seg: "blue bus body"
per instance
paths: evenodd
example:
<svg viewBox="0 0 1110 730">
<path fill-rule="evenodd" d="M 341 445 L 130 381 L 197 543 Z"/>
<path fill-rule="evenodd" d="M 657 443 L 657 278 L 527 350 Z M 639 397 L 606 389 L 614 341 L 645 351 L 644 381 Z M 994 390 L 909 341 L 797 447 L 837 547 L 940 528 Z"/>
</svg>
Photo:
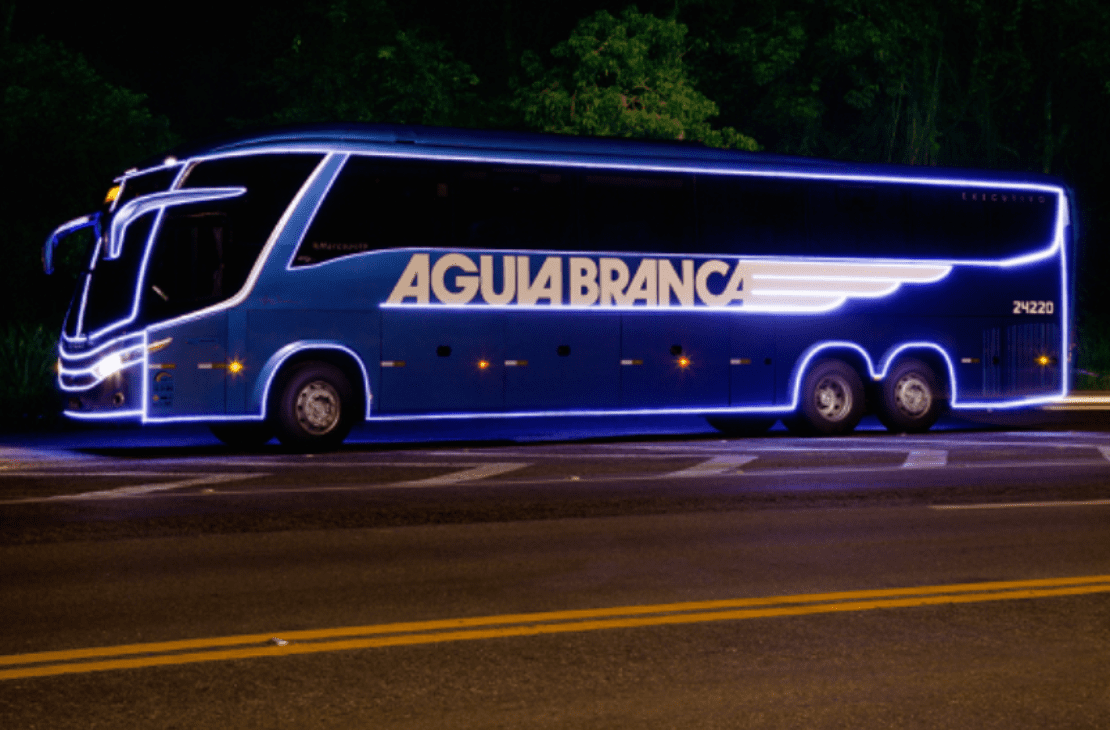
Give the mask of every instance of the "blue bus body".
<svg viewBox="0 0 1110 730">
<path fill-rule="evenodd" d="M 60 227 L 46 244 L 46 259 L 62 236 L 91 225 L 97 242 L 67 318 L 59 347 L 59 382 L 71 418 L 210 423 L 221 437 L 264 440 L 274 430 L 288 443 L 334 445 L 356 421 L 580 414 L 696 413 L 725 424 L 783 418 L 800 429 L 828 433 L 849 432 L 863 412 L 876 409 L 892 429 L 925 430 L 944 408 L 1013 408 L 1061 399 L 1067 393 L 1074 211 L 1067 189 L 1052 177 L 850 164 L 650 143 L 404 127 L 343 126 L 274 133 L 207 148 L 121 177 L 102 211 Z"/>
</svg>

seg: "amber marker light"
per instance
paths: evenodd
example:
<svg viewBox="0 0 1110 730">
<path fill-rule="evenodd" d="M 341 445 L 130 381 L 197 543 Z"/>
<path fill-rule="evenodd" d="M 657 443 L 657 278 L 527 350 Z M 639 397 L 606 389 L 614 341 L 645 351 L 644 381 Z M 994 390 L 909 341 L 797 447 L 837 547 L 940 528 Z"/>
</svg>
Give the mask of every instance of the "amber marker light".
<svg viewBox="0 0 1110 730">
<path fill-rule="evenodd" d="M 1042 355 L 1037 358 L 1036 363 L 1042 366 L 1046 366 L 1051 363 L 1051 359 L 1046 355 Z"/>
<path fill-rule="evenodd" d="M 118 197 L 121 190 L 121 185 L 115 185 L 111 187 L 105 197 L 104 204 L 109 204 L 115 201 Z"/>
<path fill-rule="evenodd" d="M 490 362 L 486 360 L 479 360 L 477 364 L 480 370 L 485 370 L 490 366 Z"/>
<path fill-rule="evenodd" d="M 237 374 L 241 372 L 244 368 L 243 364 L 237 360 L 233 360 L 228 363 L 227 370 L 232 374 Z"/>
<path fill-rule="evenodd" d="M 683 368 L 687 368 L 690 364 L 690 359 L 684 356 L 677 360 L 679 367 Z"/>
</svg>

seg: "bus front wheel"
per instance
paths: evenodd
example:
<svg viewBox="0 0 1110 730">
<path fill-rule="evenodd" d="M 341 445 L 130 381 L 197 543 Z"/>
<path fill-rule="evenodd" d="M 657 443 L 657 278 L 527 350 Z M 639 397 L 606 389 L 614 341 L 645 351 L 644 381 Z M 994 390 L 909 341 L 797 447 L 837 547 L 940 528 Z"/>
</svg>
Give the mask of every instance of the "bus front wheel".
<svg viewBox="0 0 1110 730">
<path fill-rule="evenodd" d="M 933 370 L 926 364 L 916 359 L 908 358 L 898 362 L 881 384 L 881 397 L 877 415 L 888 431 L 906 433 L 918 433 L 926 431 L 936 422 L 944 409 L 946 402 Z"/>
<path fill-rule="evenodd" d="M 288 374 L 280 391 L 274 423 L 278 438 L 283 445 L 301 451 L 314 451 L 337 447 L 345 438 L 353 425 L 354 392 L 348 378 L 336 367 L 327 363 L 311 362 L 300 365 Z"/>
<path fill-rule="evenodd" d="M 854 369 L 845 362 L 833 358 L 817 362 L 811 367 L 801 383 L 798 408 L 793 416 L 783 421 L 792 432 L 810 435 L 837 435 L 850 433 L 858 424 L 864 412 L 865 398 L 862 381 Z"/>
</svg>

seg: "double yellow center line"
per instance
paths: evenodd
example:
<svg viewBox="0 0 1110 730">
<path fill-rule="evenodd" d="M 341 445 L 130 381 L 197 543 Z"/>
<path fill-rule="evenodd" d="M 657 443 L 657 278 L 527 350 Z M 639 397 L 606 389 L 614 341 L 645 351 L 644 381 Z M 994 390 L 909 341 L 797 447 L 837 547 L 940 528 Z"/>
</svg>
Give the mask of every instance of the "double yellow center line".
<svg viewBox="0 0 1110 730">
<path fill-rule="evenodd" d="M 898 608 L 1077 595 L 1110 592 L 1110 575 L 1000 582 L 988 582 L 754 598 L 505 615 L 286 632 L 277 637 L 268 633 L 0 656 L 0 680 L 262 657 L 286 656 L 348 650 L 615 629 Z"/>
</svg>

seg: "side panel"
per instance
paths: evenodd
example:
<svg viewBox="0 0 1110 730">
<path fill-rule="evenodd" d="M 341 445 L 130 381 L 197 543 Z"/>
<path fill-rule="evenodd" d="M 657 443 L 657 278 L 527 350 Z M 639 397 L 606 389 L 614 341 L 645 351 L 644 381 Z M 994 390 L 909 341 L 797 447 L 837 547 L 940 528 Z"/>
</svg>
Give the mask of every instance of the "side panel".
<svg viewBox="0 0 1110 730">
<path fill-rule="evenodd" d="M 731 318 L 729 360 L 730 405 L 735 407 L 752 406 L 765 406 L 775 403 L 775 364 L 776 352 L 774 332 L 775 318 L 761 315 L 735 316 Z"/>
<path fill-rule="evenodd" d="M 615 313 L 574 312 L 570 313 L 531 311 L 505 314 L 505 400 L 507 410 L 573 409 L 578 410 L 609 409 L 619 407 L 620 381 L 620 315 Z"/>
<path fill-rule="evenodd" d="M 151 331 L 149 341 L 154 351 L 148 357 L 147 414 L 148 420 L 155 420 L 224 414 L 226 405 L 226 385 L 228 376 L 227 317 L 226 312 L 218 312 L 211 315 Z"/>
<path fill-rule="evenodd" d="M 717 314 L 625 313 L 622 318 L 621 349 L 621 406 L 627 408 L 675 407 L 679 408 L 724 407 L 729 404 L 729 316 Z"/>
<path fill-rule="evenodd" d="M 473 309 L 436 311 L 426 309 L 413 311 L 382 310 L 381 381 L 378 411 L 384 414 L 439 412 L 490 412 L 503 410 L 505 355 L 502 312 Z"/>
</svg>

